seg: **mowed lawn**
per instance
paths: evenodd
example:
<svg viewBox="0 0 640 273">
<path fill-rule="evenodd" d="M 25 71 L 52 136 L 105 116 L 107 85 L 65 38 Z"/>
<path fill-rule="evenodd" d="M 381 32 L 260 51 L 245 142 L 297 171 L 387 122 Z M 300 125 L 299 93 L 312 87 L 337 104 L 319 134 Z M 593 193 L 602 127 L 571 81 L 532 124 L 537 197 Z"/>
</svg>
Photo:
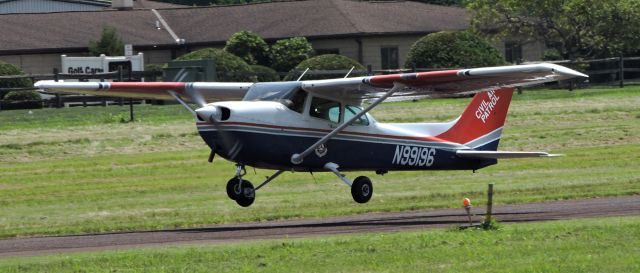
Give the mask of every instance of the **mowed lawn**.
<svg viewBox="0 0 640 273">
<path fill-rule="evenodd" d="M 128 117 L 128 108 L 119 106 L 21 111 L 0 111 L 0 237 L 6 237 L 187 227 L 221 223 L 325 216 L 449 207 L 459 207 L 462 197 L 469 197 L 478 205 L 482 205 L 487 183 L 496 183 L 495 202 L 499 204 L 566 199 L 640 194 L 640 87 L 628 87 L 623 89 L 588 89 L 571 92 L 560 90 L 525 91 L 524 95 L 515 95 L 500 146 L 500 150 L 543 150 L 567 155 L 560 158 L 504 160 L 497 165 L 477 171 L 395 172 L 380 176 L 369 173 L 348 173 L 350 178 L 365 174 L 372 177 L 375 189 L 373 200 L 364 205 L 354 203 L 348 188 L 333 175 L 324 173 L 286 173 L 258 192 L 256 201 L 250 208 L 241 208 L 226 197 L 224 186 L 234 172 L 234 164 L 218 159 L 212 164 L 207 163 L 208 150 L 198 135 L 189 113 L 178 105 L 160 106 L 136 106 L 136 123 L 120 123 Z M 445 121 L 457 117 L 470 100 L 463 98 L 381 104 L 372 114 L 381 122 L 414 122 Z M 249 169 L 247 178 L 256 184 L 272 172 Z"/>
<path fill-rule="evenodd" d="M 619 217 L 506 225 L 497 231 L 443 229 L 406 232 L 332 236 L 298 239 L 285 239 L 217 245 L 168 246 L 128 250 L 62 254 L 34 257 L 0 258 L 0 271 L 5 272 L 217 272 L 543 272 L 551 273 L 586 272 L 640 272 L 640 228 L 640 217 Z"/>
</svg>

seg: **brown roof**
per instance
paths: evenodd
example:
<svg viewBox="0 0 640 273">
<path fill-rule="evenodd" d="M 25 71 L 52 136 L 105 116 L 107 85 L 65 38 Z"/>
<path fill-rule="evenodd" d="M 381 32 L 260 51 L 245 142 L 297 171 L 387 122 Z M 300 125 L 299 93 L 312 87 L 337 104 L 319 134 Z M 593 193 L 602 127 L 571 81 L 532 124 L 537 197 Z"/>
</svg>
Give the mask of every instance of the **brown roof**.
<svg viewBox="0 0 640 273">
<path fill-rule="evenodd" d="M 469 13 L 461 8 L 433 5 L 409 1 L 368 2 L 349 0 L 306 0 L 250 4 L 242 5 L 161 9 L 157 10 L 178 37 L 185 40 L 187 44 L 209 44 L 224 43 L 233 33 L 243 30 L 254 31 L 266 39 L 273 39 L 297 36 L 304 36 L 311 39 L 323 37 L 386 35 L 405 33 L 428 33 L 443 30 L 456 30 L 468 28 Z M 12 14 L 0 15 L 0 36 L 3 40 L 0 44 L 0 53 L 8 54 L 12 51 L 34 51 L 46 49 L 73 49 L 86 48 L 90 40 L 98 40 L 103 26 L 108 25 L 116 28 L 124 41 L 139 47 L 164 46 L 176 46 L 175 41 L 164 28 L 157 30 L 156 25 L 156 17 L 151 10 L 133 10 L 123 11 L 110 10 L 106 11 L 71 12 L 28 14 Z"/>
</svg>

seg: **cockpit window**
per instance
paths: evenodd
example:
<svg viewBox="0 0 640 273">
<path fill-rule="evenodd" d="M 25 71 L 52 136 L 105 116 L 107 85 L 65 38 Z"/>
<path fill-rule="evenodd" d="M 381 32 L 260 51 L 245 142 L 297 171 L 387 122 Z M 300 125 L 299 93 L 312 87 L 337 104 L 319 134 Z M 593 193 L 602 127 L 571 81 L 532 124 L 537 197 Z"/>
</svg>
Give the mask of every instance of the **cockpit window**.
<svg viewBox="0 0 640 273">
<path fill-rule="evenodd" d="M 304 109 L 304 104 L 307 96 L 307 92 L 306 92 L 301 89 L 300 89 L 296 91 L 295 92 L 287 102 L 285 105 L 290 109 L 299 113 L 302 113 Z"/>
<path fill-rule="evenodd" d="M 347 121 L 357 114 L 363 110 L 359 107 L 350 105 L 345 106 L 345 116 L 344 118 L 345 122 Z M 351 125 L 365 125 L 363 126 L 369 125 L 369 121 L 367 118 L 366 114 L 360 117 L 354 121 Z"/>
<path fill-rule="evenodd" d="M 245 101 L 274 101 L 286 103 L 288 99 L 289 101 L 296 93 L 296 91 L 301 90 L 301 82 L 270 82 L 268 83 L 256 83 L 252 85 L 243 99 Z"/>
<path fill-rule="evenodd" d="M 340 107 L 341 107 L 339 102 L 337 102 L 323 98 L 313 97 L 311 103 L 309 115 L 318 118 L 328 120 L 335 123 L 339 123 L 340 121 L 341 110 Z"/>
</svg>

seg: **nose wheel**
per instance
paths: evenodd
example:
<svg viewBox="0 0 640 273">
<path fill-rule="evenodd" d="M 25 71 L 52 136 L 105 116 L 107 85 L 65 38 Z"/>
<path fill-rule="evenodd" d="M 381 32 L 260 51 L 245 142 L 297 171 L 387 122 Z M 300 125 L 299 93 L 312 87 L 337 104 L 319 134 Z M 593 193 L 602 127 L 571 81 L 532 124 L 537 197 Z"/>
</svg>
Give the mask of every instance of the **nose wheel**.
<svg viewBox="0 0 640 273">
<path fill-rule="evenodd" d="M 227 182 L 226 188 L 227 194 L 230 199 L 235 200 L 237 204 L 243 207 L 248 207 L 254 202 L 255 198 L 255 190 L 253 185 L 250 181 L 241 179 L 247 173 L 243 165 L 237 165 L 236 175 Z"/>
<path fill-rule="evenodd" d="M 248 207 L 254 202 L 255 198 L 255 190 L 253 185 L 250 181 L 246 180 L 242 180 L 236 177 L 234 177 L 228 181 L 226 189 L 227 189 L 227 194 L 230 199 L 235 200 L 237 204 L 243 207 Z"/>
<path fill-rule="evenodd" d="M 236 175 L 228 181 L 226 188 L 227 194 L 229 198 L 235 201 L 239 205 L 243 207 L 247 207 L 253 204 L 255 197 L 255 192 L 259 189 L 267 184 L 284 172 L 284 170 L 279 170 L 271 176 L 266 178 L 266 180 L 256 187 L 254 188 L 253 184 L 249 181 L 241 178 L 247 173 L 243 165 L 237 165 Z"/>
</svg>

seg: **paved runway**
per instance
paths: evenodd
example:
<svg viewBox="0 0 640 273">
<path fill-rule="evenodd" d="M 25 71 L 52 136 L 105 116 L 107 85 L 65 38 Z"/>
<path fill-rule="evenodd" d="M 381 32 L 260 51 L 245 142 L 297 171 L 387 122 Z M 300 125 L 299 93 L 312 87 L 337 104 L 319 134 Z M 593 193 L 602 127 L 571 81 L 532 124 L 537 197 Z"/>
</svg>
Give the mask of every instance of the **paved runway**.
<svg viewBox="0 0 640 273">
<path fill-rule="evenodd" d="M 197 228 L 79 235 L 23 238 L 0 240 L 0 256 L 25 256 L 52 253 L 143 247 L 162 245 L 226 243 L 246 240 L 294 238 L 333 234 L 382 232 L 387 231 L 399 231 L 430 228 L 439 228 L 468 223 L 464 208 L 387 213 L 374 213 L 358 215 L 317 219 L 294 220 L 218 225 Z M 630 196 L 626 197 L 617 197 L 511 205 L 494 206 L 494 215 L 501 223 L 509 223 L 609 216 L 640 215 L 640 196 Z M 473 208 L 474 220 L 480 222 L 484 208 Z"/>
</svg>

